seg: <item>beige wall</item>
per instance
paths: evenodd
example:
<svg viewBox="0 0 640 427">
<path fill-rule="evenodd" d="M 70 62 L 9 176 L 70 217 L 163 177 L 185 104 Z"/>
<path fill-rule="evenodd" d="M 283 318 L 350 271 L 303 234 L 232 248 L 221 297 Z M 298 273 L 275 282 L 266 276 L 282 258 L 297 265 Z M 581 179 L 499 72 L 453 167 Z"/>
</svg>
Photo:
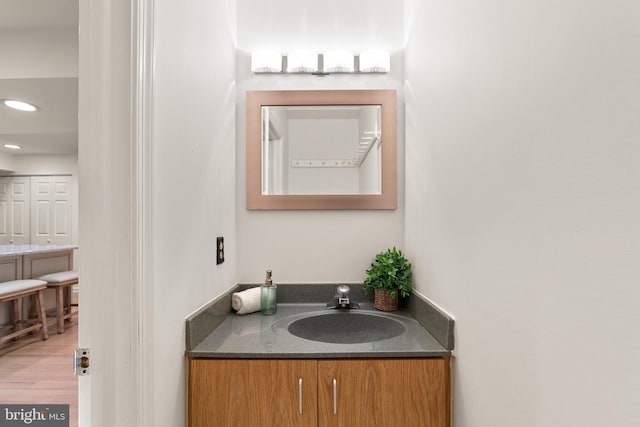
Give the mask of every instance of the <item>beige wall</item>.
<svg viewBox="0 0 640 427">
<path fill-rule="evenodd" d="M 402 246 L 404 213 L 403 201 L 404 177 L 403 156 L 404 149 L 403 72 L 402 46 L 403 22 L 402 8 L 383 0 L 369 1 L 364 9 L 358 2 L 337 2 L 329 4 L 310 1 L 280 0 L 264 3 L 247 0 L 238 0 L 238 32 L 236 158 L 237 182 L 236 190 L 238 261 L 238 279 L 242 282 L 261 282 L 266 269 L 273 269 L 274 282 L 358 282 L 365 279 L 365 271 L 375 254 L 392 246 Z M 399 149 L 399 177 L 398 210 L 391 211 L 247 211 L 245 200 L 245 94 L 247 90 L 271 90 L 276 89 L 396 89 L 398 94 L 397 137 Z M 269 48 L 287 52 L 291 49 L 302 47 L 321 51 L 335 47 L 349 48 L 357 52 L 365 48 L 378 47 L 388 49 L 393 53 L 390 73 L 385 75 L 334 75 L 321 78 L 309 75 L 255 75 L 250 72 L 250 52 L 257 49 Z"/>
<path fill-rule="evenodd" d="M 640 418 L 639 324 L 640 276 L 640 162 L 640 95 L 639 4 L 635 2 L 563 1 L 500 2 L 408 0 L 406 6 L 407 15 L 405 64 L 406 132 L 406 250 L 414 262 L 417 289 L 456 316 L 455 427 L 635 426 Z"/>
<path fill-rule="evenodd" d="M 153 294 L 153 333 L 154 363 L 152 408 L 153 426 L 172 427 L 182 425 L 184 414 L 184 319 L 199 307 L 233 286 L 236 282 L 235 145 L 235 0 L 213 1 L 198 0 L 187 5 L 181 2 L 155 2 L 154 108 L 153 112 L 152 177 Z M 225 237 L 225 262 L 219 266 L 215 264 L 216 236 Z"/>
<path fill-rule="evenodd" d="M 33 29 L 0 29 L 0 53 L 3 59 L 2 66 L 0 66 L 0 78 L 14 79 L 29 78 L 78 77 L 78 52 L 77 48 L 78 34 L 76 29 L 40 30 Z"/>
</svg>

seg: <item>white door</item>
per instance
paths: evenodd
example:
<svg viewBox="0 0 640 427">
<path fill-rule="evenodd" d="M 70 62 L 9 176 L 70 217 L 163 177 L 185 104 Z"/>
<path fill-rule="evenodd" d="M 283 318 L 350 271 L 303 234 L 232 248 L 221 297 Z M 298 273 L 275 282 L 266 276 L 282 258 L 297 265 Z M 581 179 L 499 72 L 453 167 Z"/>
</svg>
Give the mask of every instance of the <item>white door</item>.
<svg viewBox="0 0 640 427">
<path fill-rule="evenodd" d="M 2 177 L 0 180 L 0 244 L 30 244 L 30 177 Z"/>
<path fill-rule="evenodd" d="M 31 176 L 31 244 L 71 244 L 72 210 L 71 176 Z"/>
<path fill-rule="evenodd" d="M 133 82 L 150 76 L 154 55 L 153 45 L 138 45 L 138 22 L 146 23 L 145 28 L 153 28 L 153 0 L 96 0 L 79 2 L 79 122 L 78 145 L 79 189 L 78 200 L 82 202 L 78 212 L 79 271 L 81 278 L 79 336 L 79 347 L 91 348 L 91 374 L 79 378 L 79 425 L 83 427 L 152 427 L 155 396 L 153 386 L 154 347 L 147 329 L 152 326 L 154 299 L 141 293 L 137 260 L 148 256 L 139 250 L 141 243 L 150 241 L 149 237 L 141 238 L 137 226 L 148 224 L 149 212 L 146 207 L 138 212 L 138 167 L 144 164 L 145 175 L 152 173 L 146 152 L 142 150 L 136 138 L 152 129 L 146 122 L 139 125 L 137 120 L 151 120 L 153 110 L 149 107 L 143 111 L 139 105 L 147 106 L 152 90 L 138 92 Z M 141 46 L 145 56 L 141 62 L 150 68 L 140 71 L 137 60 Z"/>
</svg>

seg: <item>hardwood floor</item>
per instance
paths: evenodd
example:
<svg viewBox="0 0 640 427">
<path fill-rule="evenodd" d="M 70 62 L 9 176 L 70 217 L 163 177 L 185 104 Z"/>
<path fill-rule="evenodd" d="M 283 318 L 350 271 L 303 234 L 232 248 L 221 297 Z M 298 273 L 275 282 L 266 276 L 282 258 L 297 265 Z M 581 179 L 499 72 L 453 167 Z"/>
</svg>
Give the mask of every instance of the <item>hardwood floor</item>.
<svg viewBox="0 0 640 427">
<path fill-rule="evenodd" d="M 77 316 L 73 321 L 65 323 L 65 330 L 64 334 L 57 334 L 55 326 L 55 319 L 50 331 L 48 340 L 42 341 L 39 333 L 32 337 L 21 338 L 16 342 L 0 346 L 6 353 L 0 356 L 0 403 L 7 404 L 70 404 L 70 427 L 78 427 L 78 382 L 73 373 L 73 351 L 77 347 L 78 339 Z M 6 347 L 15 346 L 8 351 Z"/>
</svg>

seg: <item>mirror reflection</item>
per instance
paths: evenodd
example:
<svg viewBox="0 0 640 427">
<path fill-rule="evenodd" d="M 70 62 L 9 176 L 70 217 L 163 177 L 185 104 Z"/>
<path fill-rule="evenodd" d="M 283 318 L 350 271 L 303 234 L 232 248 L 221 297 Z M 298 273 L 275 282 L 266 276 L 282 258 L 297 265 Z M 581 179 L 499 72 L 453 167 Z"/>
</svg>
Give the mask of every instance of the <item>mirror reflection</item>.
<svg viewBox="0 0 640 427">
<path fill-rule="evenodd" d="M 261 195 L 319 195 L 323 194 L 346 195 L 378 195 L 382 193 L 382 134 L 381 105 L 299 105 L 295 106 L 261 106 Z"/>
<path fill-rule="evenodd" d="M 370 90 L 334 90 L 246 91 L 246 205 L 248 210 L 274 210 L 397 209 L 396 100 L 396 91 L 387 89 Z"/>
</svg>

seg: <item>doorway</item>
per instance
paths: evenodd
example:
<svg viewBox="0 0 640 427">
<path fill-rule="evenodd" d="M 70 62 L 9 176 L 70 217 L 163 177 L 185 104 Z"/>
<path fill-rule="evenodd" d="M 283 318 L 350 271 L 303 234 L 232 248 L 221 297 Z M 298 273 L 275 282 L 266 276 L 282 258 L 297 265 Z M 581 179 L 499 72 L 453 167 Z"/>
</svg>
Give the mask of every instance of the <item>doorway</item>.
<svg viewBox="0 0 640 427">
<path fill-rule="evenodd" d="M 19 2 L 2 2 L 2 13 L 0 17 L 0 53 L 4 65 L 0 71 L 0 99 L 15 99 L 27 101 L 37 106 L 34 112 L 15 111 L 0 103 L 0 176 L 43 177 L 66 176 L 74 193 L 68 220 L 62 221 L 60 199 L 45 207 L 43 194 L 30 213 L 17 207 L 34 206 L 32 201 L 5 205 L 15 207 L 4 211 L 6 221 L 9 213 L 16 218 L 23 214 L 22 220 L 13 224 L 31 225 L 29 230 L 21 229 L 23 242 L 8 238 L 0 244 L 39 244 L 50 245 L 62 242 L 62 234 L 67 233 L 65 244 L 78 244 L 78 48 L 79 0 L 58 0 L 54 2 L 35 0 L 27 0 Z M 42 341 L 39 333 L 21 337 L 0 347 L 0 402 L 70 404 L 71 426 L 78 424 L 78 379 L 74 376 L 71 362 L 73 351 L 78 345 L 78 316 L 66 322 L 64 334 L 56 334 L 55 313 L 49 312 L 48 320 L 50 332 L 48 340 Z M 55 307 L 54 291 L 46 290 L 47 308 Z M 72 302 L 78 304 L 78 287 L 72 294 Z M 4 319 L 2 310 L 7 311 L 6 302 L 0 308 L 0 325 Z M 49 239 L 42 230 L 52 230 L 55 237 Z M 44 188 L 43 180 L 37 179 L 36 188 Z M 55 192 L 62 189 L 54 183 L 50 188 Z M 64 226 L 66 231 L 54 230 L 58 226 Z M 32 183 L 22 188 L 33 189 Z"/>
</svg>

